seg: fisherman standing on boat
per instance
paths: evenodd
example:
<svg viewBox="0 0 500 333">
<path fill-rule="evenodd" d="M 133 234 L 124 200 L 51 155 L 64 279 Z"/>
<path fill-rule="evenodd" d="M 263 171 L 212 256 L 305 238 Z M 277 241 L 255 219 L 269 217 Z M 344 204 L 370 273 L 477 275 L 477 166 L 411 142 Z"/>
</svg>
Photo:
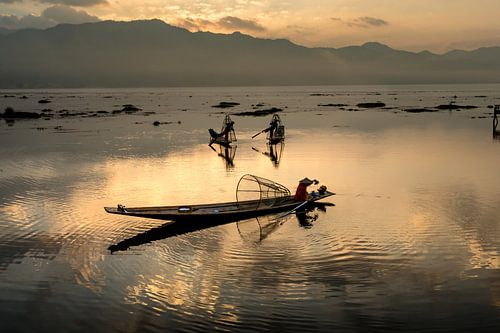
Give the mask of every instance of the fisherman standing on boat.
<svg viewBox="0 0 500 333">
<path fill-rule="evenodd" d="M 269 139 L 270 143 L 275 144 L 284 139 L 284 128 L 278 115 L 275 114 L 269 124 L 269 127 L 252 136 L 252 139 L 261 134 L 269 132 L 268 137 L 268 141 Z"/>
<path fill-rule="evenodd" d="M 274 137 L 274 133 L 278 127 L 280 120 L 279 122 L 279 118 L 275 117 L 273 117 L 273 118 L 269 125 L 271 125 L 263 131 L 266 132 L 264 133 L 269 132 L 269 138 L 272 140 Z"/>
<path fill-rule="evenodd" d="M 298 202 L 301 202 L 309 200 L 310 196 L 308 192 L 307 191 L 307 187 L 313 184 L 317 184 L 320 183 L 316 180 L 311 180 L 307 177 L 299 181 L 299 184 L 296 190 L 295 197 L 294 195 L 294 200 Z"/>
<path fill-rule="evenodd" d="M 211 139 L 209 144 L 210 148 L 214 143 L 222 143 L 221 138 L 225 144 L 226 142 L 226 144 L 230 142 L 229 137 L 230 132 L 234 130 L 234 121 L 230 120 L 225 124 L 225 125 L 221 133 L 217 133 L 216 131 L 211 128 L 208 130 L 211 137 Z"/>
</svg>

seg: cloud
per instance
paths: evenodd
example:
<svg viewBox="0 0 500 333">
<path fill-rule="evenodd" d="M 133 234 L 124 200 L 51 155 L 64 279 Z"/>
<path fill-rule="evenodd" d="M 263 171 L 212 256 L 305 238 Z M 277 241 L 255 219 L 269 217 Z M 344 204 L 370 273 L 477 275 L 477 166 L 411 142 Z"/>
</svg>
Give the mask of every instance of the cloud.
<svg viewBox="0 0 500 333">
<path fill-rule="evenodd" d="M 195 31 L 206 30 L 210 28 L 214 28 L 215 27 L 214 23 L 208 20 L 201 19 L 195 18 L 185 18 L 183 19 L 178 19 L 174 24 L 178 26 L 182 27 L 191 31 Z"/>
<path fill-rule="evenodd" d="M 247 31 L 261 32 L 267 30 L 263 26 L 254 21 L 250 20 L 241 19 L 237 17 L 231 16 L 226 16 L 217 21 L 218 25 L 228 30 L 239 30 L 239 29 Z"/>
<path fill-rule="evenodd" d="M 382 19 L 373 17 L 363 16 L 365 17 L 359 17 L 353 20 L 345 20 L 341 18 L 335 17 L 329 18 L 333 21 L 341 23 L 350 27 L 370 28 L 371 27 L 380 27 L 389 25 L 390 24 L 386 21 Z"/>
<path fill-rule="evenodd" d="M 41 16 L 54 21 L 58 23 L 65 23 L 78 24 L 90 22 L 95 22 L 100 21 L 98 17 L 93 16 L 82 10 L 77 10 L 67 6 L 56 5 L 58 6 L 53 6 L 46 9 L 42 12 Z"/>
<path fill-rule="evenodd" d="M 366 24 L 370 26 L 378 27 L 388 25 L 388 22 L 382 19 L 371 17 L 360 17 L 356 20 L 359 22 L 361 22 Z"/>
<path fill-rule="evenodd" d="M 65 5 L 77 7 L 87 7 L 94 6 L 94 5 L 107 3 L 107 0 L 34 0 L 42 3 L 46 3 L 60 5 Z M 11 4 L 17 2 L 23 2 L 23 0 L 0 0 L 0 4 L 2 3 Z"/>
<path fill-rule="evenodd" d="M 186 18 L 178 20 L 174 23 L 177 25 L 185 28 L 192 31 L 205 31 L 209 30 L 218 31 L 235 31 L 258 32 L 262 32 L 266 31 L 266 28 L 257 22 L 232 16 L 226 16 L 215 21 L 205 20 L 207 19 L 191 18 Z"/>
<path fill-rule="evenodd" d="M 55 4 L 59 5 L 63 5 L 79 7 L 86 7 L 93 6 L 99 4 L 107 3 L 107 0 L 39 0 L 40 2 L 45 3 Z M 1 1 L 18 1 L 16 0 L 0 0 Z"/>
<path fill-rule="evenodd" d="M 33 28 L 44 29 L 55 25 L 55 23 L 48 19 L 41 16 L 29 15 L 20 17 L 13 15 L 0 15 L 0 27 L 13 30 L 29 28 Z"/>
<path fill-rule="evenodd" d="M 89 22 L 96 22 L 100 20 L 97 16 L 93 16 L 82 10 L 78 10 L 65 6 L 58 5 L 47 8 L 43 11 L 40 16 L 32 15 L 21 16 L 21 17 L 13 15 L 0 15 L 0 27 L 3 28 L 14 30 L 29 28 L 33 28 L 44 29 L 63 23 L 79 24 Z"/>
</svg>

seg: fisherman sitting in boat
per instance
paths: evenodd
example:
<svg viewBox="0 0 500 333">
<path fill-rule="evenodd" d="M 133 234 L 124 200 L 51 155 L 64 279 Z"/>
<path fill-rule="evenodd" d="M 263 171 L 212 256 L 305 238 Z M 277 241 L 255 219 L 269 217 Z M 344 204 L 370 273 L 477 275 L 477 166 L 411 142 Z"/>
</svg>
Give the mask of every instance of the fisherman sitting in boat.
<svg viewBox="0 0 500 333">
<path fill-rule="evenodd" d="M 319 183 L 315 178 L 315 180 L 311 180 L 307 177 L 299 181 L 299 184 L 296 190 L 295 197 L 294 195 L 294 200 L 300 202 L 306 201 L 310 199 L 310 195 L 307 191 L 307 187 L 313 184 L 315 184 L 315 185 Z"/>
<path fill-rule="evenodd" d="M 209 145 L 210 147 L 215 143 L 229 144 L 229 133 L 233 130 L 234 122 L 234 121 L 230 120 L 225 126 L 221 132 L 222 133 L 218 133 L 213 129 L 211 128 L 208 130 L 211 138 L 210 141 Z"/>
</svg>

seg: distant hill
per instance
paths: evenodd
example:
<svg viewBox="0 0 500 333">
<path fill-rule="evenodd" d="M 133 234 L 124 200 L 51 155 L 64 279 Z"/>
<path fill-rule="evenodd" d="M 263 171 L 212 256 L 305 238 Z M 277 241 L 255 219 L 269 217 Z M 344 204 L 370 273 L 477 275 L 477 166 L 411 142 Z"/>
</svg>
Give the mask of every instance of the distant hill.
<svg viewBox="0 0 500 333">
<path fill-rule="evenodd" d="M 429 83 L 479 83 L 500 82 L 500 48 L 496 47 L 478 49 L 473 51 L 454 51 L 439 55 L 425 51 L 418 53 L 396 50 L 378 43 L 367 43 L 361 46 L 352 46 L 341 48 L 307 48 L 283 39 L 274 40 L 254 38 L 240 33 L 218 34 L 207 32 L 192 33 L 184 29 L 169 25 L 159 20 L 121 22 L 107 21 L 74 25 L 64 24 L 44 30 L 29 29 L 12 32 L 0 32 L 0 88 L 83 87 L 205 86 L 248 85 L 295 85 Z"/>
<path fill-rule="evenodd" d="M 12 32 L 14 31 L 4 28 L 0 27 L 0 34 L 7 34 Z"/>
</svg>

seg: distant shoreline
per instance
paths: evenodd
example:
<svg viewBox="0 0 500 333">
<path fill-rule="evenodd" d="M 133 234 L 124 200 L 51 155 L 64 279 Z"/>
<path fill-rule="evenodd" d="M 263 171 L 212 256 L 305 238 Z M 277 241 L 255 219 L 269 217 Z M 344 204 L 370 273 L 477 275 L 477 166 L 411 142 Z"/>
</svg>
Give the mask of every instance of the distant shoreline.
<svg viewBox="0 0 500 333">
<path fill-rule="evenodd" d="M 4 88 L 0 87 L 0 98 L 3 98 L 3 92 L 11 93 L 32 91 L 34 92 L 63 90 L 61 91 L 78 90 L 94 91 L 103 90 L 138 90 L 138 91 L 147 89 L 162 90 L 209 89 L 238 89 L 247 88 L 251 89 L 268 88 L 276 88 L 283 87 L 288 89 L 299 88 L 336 88 L 333 90 L 337 90 L 340 88 L 378 88 L 409 87 L 407 88 L 416 87 L 460 87 L 469 88 L 472 86 L 481 87 L 485 88 L 489 86 L 500 90 L 500 82 L 496 82 L 488 83 L 483 83 L 415 83 L 417 84 L 409 83 L 399 84 L 395 83 L 389 84 L 335 84 L 313 85 L 244 85 L 238 86 L 234 85 L 204 86 L 147 86 L 125 87 L 101 86 L 103 87 L 41 87 L 19 88 Z"/>
</svg>

